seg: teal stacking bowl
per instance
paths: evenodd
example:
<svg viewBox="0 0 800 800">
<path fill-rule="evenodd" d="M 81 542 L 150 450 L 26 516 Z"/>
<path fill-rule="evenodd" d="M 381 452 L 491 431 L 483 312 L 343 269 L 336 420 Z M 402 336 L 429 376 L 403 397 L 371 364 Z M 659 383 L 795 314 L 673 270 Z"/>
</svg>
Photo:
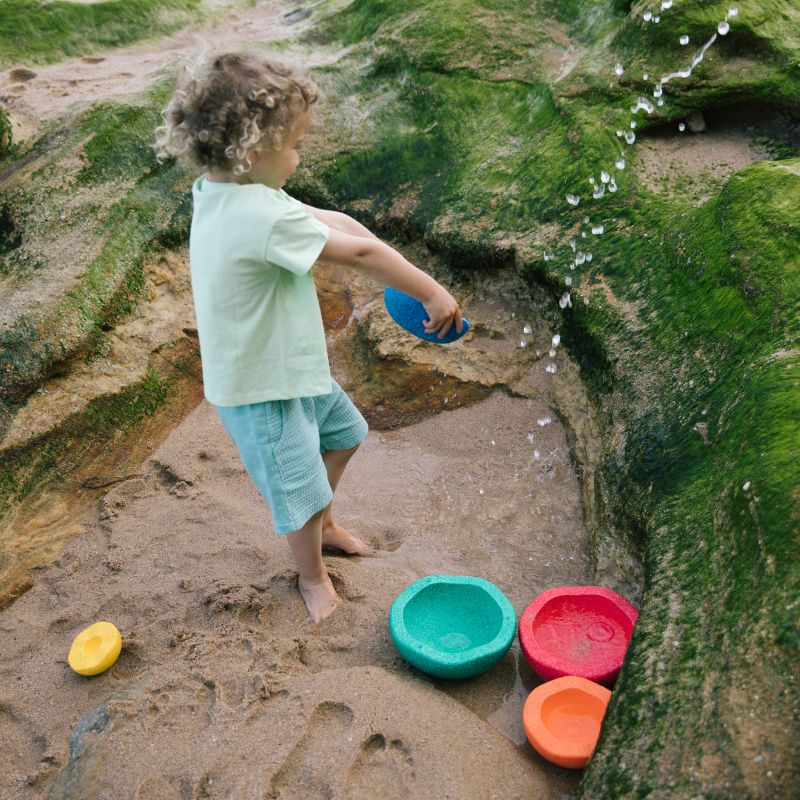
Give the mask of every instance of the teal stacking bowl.
<svg viewBox="0 0 800 800">
<path fill-rule="evenodd" d="M 510 647 L 516 632 L 516 614 L 510 602 L 500 590 L 490 582 L 478 577 L 443 575 L 431 575 L 416 581 L 407 587 L 392 603 L 389 618 L 390 635 L 400 654 L 417 669 L 433 676 L 448 678 L 463 678 L 475 676 L 487 670 L 501 659 Z"/>
</svg>

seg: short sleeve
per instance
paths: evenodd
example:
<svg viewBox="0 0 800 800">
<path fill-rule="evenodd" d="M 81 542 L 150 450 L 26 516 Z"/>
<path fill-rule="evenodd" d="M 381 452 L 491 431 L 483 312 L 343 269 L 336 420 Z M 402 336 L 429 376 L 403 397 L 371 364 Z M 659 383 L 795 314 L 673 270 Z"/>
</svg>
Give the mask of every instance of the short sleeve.
<svg viewBox="0 0 800 800">
<path fill-rule="evenodd" d="M 296 274 L 301 275 L 309 271 L 319 256 L 329 237 L 329 227 L 314 217 L 299 204 L 290 207 L 273 226 L 267 241 L 265 251 L 265 259 L 270 263 L 286 269 Z"/>
</svg>

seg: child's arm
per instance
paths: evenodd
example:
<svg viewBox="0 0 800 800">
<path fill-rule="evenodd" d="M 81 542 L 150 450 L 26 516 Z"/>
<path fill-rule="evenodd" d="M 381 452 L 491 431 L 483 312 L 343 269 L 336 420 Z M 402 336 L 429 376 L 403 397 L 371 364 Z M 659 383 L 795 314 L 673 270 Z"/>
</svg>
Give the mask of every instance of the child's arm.
<svg viewBox="0 0 800 800">
<path fill-rule="evenodd" d="M 363 225 L 348 215 L 344 213 L 331 210 L 318 209 L 306 204 L 302 204 L 305 210 L 309 212 L 312 216 L 328 225 L 328 227 L 354 236 L 377 239 L 377 237 Z"/>
<path fill-rule="evenodd" d="M 330 226 L 329 238 L 319 257 L 323 261 L 339 266 L 353 269 L 369 276 L 381 283 L 397 289 L 421 301 L 430 317 L 424 324 L 427 333 L 438 333 L 438 338 L 443 338 L 454 323 L 459 334 L 462 329 L 462 319 L 459 307 L 453 296 L 430 276 L 409 262 L 397 251 L 370 233 L 369 236 L 354 235 Z M 351 221 L 369 233 L 366 228 L 351 219 Z"/>
</svg>

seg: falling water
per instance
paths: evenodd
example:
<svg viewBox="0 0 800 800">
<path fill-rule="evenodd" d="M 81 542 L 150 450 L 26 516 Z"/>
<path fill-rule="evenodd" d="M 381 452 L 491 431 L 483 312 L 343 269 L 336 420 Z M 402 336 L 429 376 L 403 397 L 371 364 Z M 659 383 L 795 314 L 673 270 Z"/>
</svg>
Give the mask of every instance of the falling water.
<svg viewBox="0 0 800 800">
<path fill-rule="evenodd" d="M 643 111 L 648 115 L 654 112 L 656 106 L 663 107 L 665 103 L 665 85 L 678 78 L 688 78 L 694 69 L 702 62 L 709 47 L 721 36 L 727 35 L 730 29 L 729 20 L 739 15 L 736 6 L 730 6 L 723 21 L 719 22 L 716 30 L 695 54 L 690 65 L 664 75 L 655 81 L 651 92 L 656 105 L 647 97 L 641 95 L 630 109 L 632 117 Z M 617 189 L 616 176 L 610 169 L 601 169 L 599 183 L 593 175 L 587 179 L 592 188 L 592 200 L 601 200 L 607 193 L 615 193 Z M 673 6 L 673 0 L 661 0 L 660 8 L 643 11 L 642 18 L 645 24 L 660 22 L 659 12 L 669 11 Z M 576 242 L 574 238 L 569 243 L 574 256 L 568 263 L 570 270 L 592 260 L 592 254 L 577 250 Z M 617 128 L 616 137 L 627 145 L 634 145 L 636 138 L 637 119 L 629 120 L 629 130 Z M 603 223 L 591 223 L 587 215 L 583 221 L 593 235 L 598 236 L 606 232 Z M 614 162 L 615 169 L 625 170 L 626 160 L 623 145 L 618 144 L 619 153 Z M 572 297 L 570 291 L 565 291 L 558 302 L 561 309 L 572 308 Z M 567 193 L 566 200 L 572 207 L 581 203 L 578 195 Z M 612 68 L 618 78 L 624 74 L 625 68 L 620 61 Z M 687 46 L 690 41 L 689 35 L 683 33 L 678 40 L 679 46 Z M 551 251 L 544 251 L 545 261 L 554 260 L 555 254 Z M 682 121 L 678 123 L 678 130 L 684 132 L 687 125 Z M 574 280 L 568 275 L 565 279 L 565 284 L 570 287 Z M 558 343 L 554 340 L 550 354 L 552 358 Z M 547 366 L 547 372 L 555 372 L 555 364 Z M 587 230 L 581 230 L 581 238 L 587 238 Z M 589 306 L 589 297 L 583 297 L 584 304 Z M 644 80 L 648 81 L 648 73 L 644 72 Z"/>
<path fill-rule="evenodd" d="M 738 16 L 738 9 L 734 5 L 728 9 L 723 21 L 718 24 L 717 29 L 693 57 L 690 65 L 660 77 L 656 80 L 652 90 L 655 106 L 649 98 L 640 95 L 630 110 L 633 117 L 643 110 L 647 115 L 653 114 L 655 107 L 664 107 L 665 101 L 664 86 L 674 79 L 689 77 L 694 69 L 702 62 L 706 52 L 719 36 L 726 36 L 730 29 L 729 19 Z M 616 175 L 609 169 L 601 169 L 598 182 L 594 176 L 589 176 L 588 182 L 592 187 L 592 199 L 601 200 L 607 192 L 614 194 L 617 190 Z M 572 238 L 569 243 L 572 254 L 568 263 L 570 271 L 574 271 L 576 267 L 592 261 L 592 253 L 578 250 L 576 239 Z M 550 360 L 545 367 L 546 374 L 555 374 L 557 370 L 556 358 L 561 339 L 559 334 L 554 334 L 548 354 Z M 616 129 L 617 140 L 624 140 L 626 145 L 634 145 L 636 137 L 637 120 L 631 118 L 628 130 Z M 604 234 L 606 227 L 603 223 L 591 222 L 590 216 L 584 216 L 583 222 L 592 235 L 599 236 Z M 618 143 L 619 152 L 614 161 L 615 168 L 620 171 L 626 168 L 626 160 L 623 146 Z M 570 290 L 563 292 L 559 300 L 559 307 L 563 310 L 572 307 L 572 295 Z M 647 9 L 642 16 L 645 23 L 660 23 L 660 15 Z M 579 206 L 581 199 L 579 195 L 568 193 L 564 196 L 571 207 Z M 660 0 L 660 12 L 669 11 L 673 6 L 673 0 Z M 624 64 L 617 62 L 612 69 L 618 78 L 624 74 Z M 681 47 L 689 45 L 690 37 L 686 34 L 679 36 L 678 42 Z M 543 256 L 546 263 L 556 258 L 554 251 L 544 250 Z M 550 416 L 537 419 L 537 425 L 542 428 L 551 422 Z M 568 274 L 564 280 L 566 286 L 571 287 L 574 279 Z M 687 125 L 682 121 L 678 123 L 678 130 L 684 132 Z M 529 342 L 525 339 L 521 339 L 518 347 L 525 348 Z M 532 332 L 530 326 L 525 325 L 522 332 L 527 335 Z M 534 443 L 533 431 L 526 434 L 529 442 Z M 583 305 L 590 306 L 589 296 L 583 296 Z M 587 230 L 580 230 L 581 239 L 587 239 Z M 644 72 L 643 81 L 649 81 L 649 74 Z M 534 451 L 534 458 L 539 456 L 538 451 Z"/>
</svg>

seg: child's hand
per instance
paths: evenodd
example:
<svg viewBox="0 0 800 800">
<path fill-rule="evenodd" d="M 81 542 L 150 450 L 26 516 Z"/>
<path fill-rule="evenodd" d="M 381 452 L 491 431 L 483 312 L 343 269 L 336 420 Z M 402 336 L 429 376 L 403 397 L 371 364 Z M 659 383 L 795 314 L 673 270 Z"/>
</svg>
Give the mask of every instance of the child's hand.
<svg viewBox="0 0 800 800">
<path fill-rule="evenodd" d="M 454 323 L 459 334 L 462 329 L 462 316 L 458 304 L 451 294 L 441 286 L 437 284 L 437 290 L 431 298 L 422 303 L 428 314 L 428 319 L 423 321 L 425 332 L 429 334 L 438 333 L 437 338 L 444 338 Z"/>
</svg>

